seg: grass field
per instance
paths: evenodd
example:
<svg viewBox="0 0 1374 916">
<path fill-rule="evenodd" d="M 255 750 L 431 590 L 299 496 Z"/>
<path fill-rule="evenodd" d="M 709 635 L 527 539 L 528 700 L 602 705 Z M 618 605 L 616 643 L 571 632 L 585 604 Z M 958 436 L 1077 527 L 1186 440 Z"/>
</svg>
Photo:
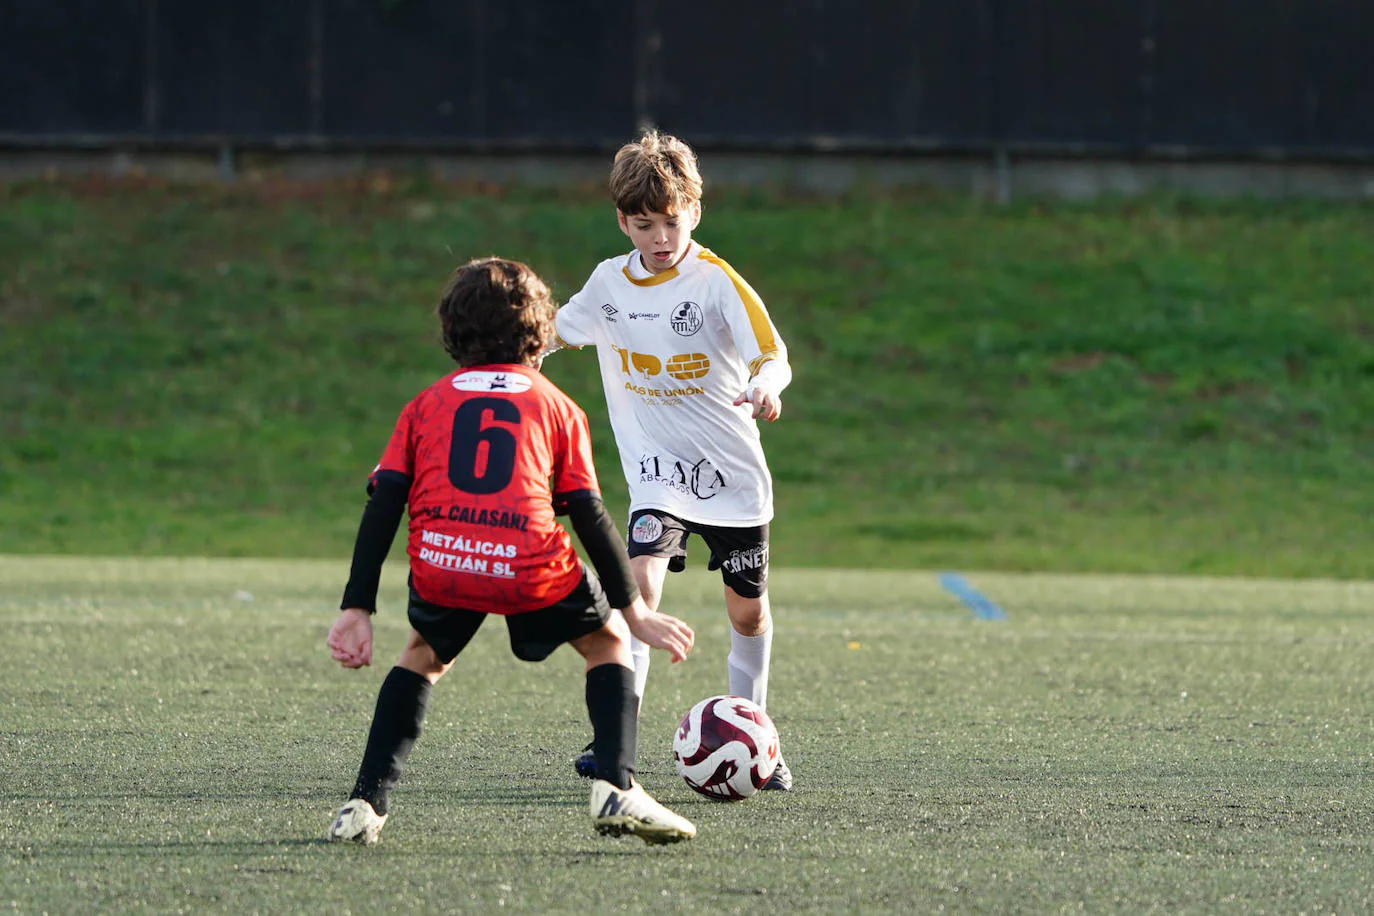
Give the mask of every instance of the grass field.
<svg viewBox="0 0 1374 916">
<path fill-rule="evenodd" d="M 1374 209 L 1367 204 L 1197 201 L 1170 198 L 1074 204 L 1025 201 L 1005 209 L 949 195 L 865 192 L 826 200 L 718 191 L 710 185 L 699 238 L 729 259 L 763 294 L 791 348 L 796 371 L 782 420 L 763 431 L 778 490 L 772 557 L 779 565 L 1374 578 Z M 105 180 L 0 184 L 0 517 L 0 553 L 344 558 L 364 499 L 360 482 L 373 466 L 403 403 L 451 366 L 436 343 L 432 304 L 455 263 L 493 252 L 530 261 L 566 299 L 599 260 L 626 249 L 602 189 L 523 190 L 434 184 L 419 176 L 372 175 L 341 183 L 246 183 L 230 188 Z M 620 516 L 625 496 L 591 355 L 558 354 L 545 369 L 590 412 L 608 505 Z"/>
<path fill-rule="evenodd" d="M 336 668 L 322 647 L 343 574 L 341 562 L 0 557 L 5 664 L 0 666 L 0 909 L 23 913 L 154 912 L 847 912 L 1365 912 L 1374 906 L 1374 745 L 1374 583 L 969 573 L 969 582 L 1006 609 L 1006 620 L 981 620 L 941 588 L 934 572 L 776 570 L 772 588 L 779 621 L 771 704 L 799 790 L 730 806 L 698 799 L 674 777 L 667 759 L 675 719 L 694 701 L 724 688 L 725 626 L 712 577 L 691 571 L 670 582 L 670 606 L 698 627 L 698 651 L 679 667 L 657 661 L 644 710 L 640 768 L 647 787 L 699 824 L 698 840 L 669 849 L 595 837 L 568 761 L 586 738 L 579 662 L 565 649 L 538 667 L 516 662 L 496 625 L 486 628 L 440 688 L 378 848 L 332 847 L 320 841 L 331 813 L 351 785 L 376 690 L 404 635 L 398 563 L 390 566 L 378 628 L 380 665 L 357 673 Z"/>
</svg>

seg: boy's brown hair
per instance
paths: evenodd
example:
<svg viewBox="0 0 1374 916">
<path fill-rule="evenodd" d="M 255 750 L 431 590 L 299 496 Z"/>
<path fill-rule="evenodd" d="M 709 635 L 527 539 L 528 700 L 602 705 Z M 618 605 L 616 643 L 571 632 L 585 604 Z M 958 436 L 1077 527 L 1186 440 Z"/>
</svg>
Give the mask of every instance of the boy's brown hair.
<svg viewBox="0 0 1374 916">
<path fill-rule="evenodd" d="M 654 213 L 674 214 L 683 212 L 702 198 L 702 181 L 695 154 L 688 144 L 677 137 L 654 130 L 645 133 L 637 141 L 625 144 L 615 155 L 609 182 L 610 193 L 618 210 L 627 215 Z"/>
<path fill-rule="evenodd" d="M 437 308 L 444 348 L 459 365 L 464 367 L 496 363 L 536 365 L 538 355 L 553 336 L 555 307 L 552 295 L 545 283 L 524 263 L 496 257 L 473 259 L 458 268 L 444 292 Z"/>
</svg>

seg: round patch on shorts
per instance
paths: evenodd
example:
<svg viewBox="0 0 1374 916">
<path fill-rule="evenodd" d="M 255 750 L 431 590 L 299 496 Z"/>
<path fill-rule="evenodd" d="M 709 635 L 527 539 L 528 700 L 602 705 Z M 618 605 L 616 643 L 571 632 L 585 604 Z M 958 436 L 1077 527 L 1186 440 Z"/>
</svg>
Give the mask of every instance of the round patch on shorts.
<svg viewBox="0 0 1374 916">
<path fill-rule="evenodd" d="M 632 529 L 631 536 L 634 541 L 640 543 L 652 543 L 658 540 L 663 534 L 663 526 L 660 520 L 652 515 L 643 515 L 637 519 Z"/>
</svg>

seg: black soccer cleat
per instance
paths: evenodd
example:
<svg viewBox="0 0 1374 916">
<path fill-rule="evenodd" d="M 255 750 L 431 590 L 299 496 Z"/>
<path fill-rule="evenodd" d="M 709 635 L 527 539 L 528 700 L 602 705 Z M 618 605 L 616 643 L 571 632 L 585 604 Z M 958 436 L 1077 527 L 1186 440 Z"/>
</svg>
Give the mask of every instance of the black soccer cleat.
<svg viewBox="0 0 1374 916">
<path fill-rule="evenodd" d="M 793 787 L 793 775 L 784 760 L 780 757 L 774 772 L 767 782 L 761 787 L 761 791 L 791 791 Z"/>
<path fill-rule="evenodd" d="M 593 745 L 589 743 L 579 755 L 573 761 L 576 774 L 583 779 L 593 780 L 597 779 L 597 768 L 594 754 L 592 750 Z"/>
</svg>

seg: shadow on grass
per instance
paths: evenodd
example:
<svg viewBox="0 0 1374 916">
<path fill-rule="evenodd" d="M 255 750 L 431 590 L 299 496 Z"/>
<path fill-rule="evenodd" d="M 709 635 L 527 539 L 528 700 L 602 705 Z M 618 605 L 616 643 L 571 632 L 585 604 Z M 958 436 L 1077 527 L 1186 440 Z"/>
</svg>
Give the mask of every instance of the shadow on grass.
<svg viewBox="0 0 1374 916">
<path fill-rule="evenodd" d="M 279 851 L 329 846 L 329 842 L 322 838 L 275 838 L 259 840 L 215 840 L 209 838 L 196 841 L 183 841 L 85 840 L 61 841 L 15 850 L 16 858 L 33 859 L 57 857 L 66 858 L 89 858 L 94 852 L 120 856 L 142 856 L 157 857 L 180 851 L 211 850 L 216 852 L 239 851 L 245 854 L 261 854 L 264 850 Z M 268 867 L 241 867 L 241 870 L 273 870 Z"/>
<path fill-rule="evenodd" d="M 385 852 L 388 846 L 409 856 L 425 856 L 427 849 L 417 849 L 402 839 L 370 848 L 354 843 L 333 843 L 321 837 L 290 837 L 256 840 L 136 841 L 128 840 L 84 841 L 63 841 L 11 850 L 10 861 L 36 861 L 42 859 L 85 860 L 101 857 L 157 859 L 172 856 L 190 856 L 200 853 L 219 855 L 261 856 L 265 854 L 338 848 Z M 567 863 L 640 853 L 644 847 L 638 842 L 630 843 L 589 836 L 585 839 L 589 844 L 604 843 L 606 848 L 569 849 L 560 857 Z M 238 872 L 298 872 L 293 865 L 233 865 Z M 473 857 L 507 858 L 513 853 L 509 848 L 484 851 L 477 848 L 465 849 L 463 855 Z M 554 858 L 545 851 L 537 851 L 541 859 Z M 451 850 L 445 849 L 440 857 L 451 855 Z"/>
</svg>

